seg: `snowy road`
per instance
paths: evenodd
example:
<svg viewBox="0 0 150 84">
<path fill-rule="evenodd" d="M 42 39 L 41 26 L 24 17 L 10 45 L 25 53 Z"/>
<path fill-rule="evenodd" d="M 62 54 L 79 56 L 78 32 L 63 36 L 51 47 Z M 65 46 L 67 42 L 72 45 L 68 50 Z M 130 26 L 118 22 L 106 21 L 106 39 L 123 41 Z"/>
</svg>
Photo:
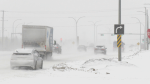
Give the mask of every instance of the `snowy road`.
<svg viewBox="0 0 150 84">
<path fill-rule="evenodd" d="M 36 70 L 36 71 L 28 69 L 22 68 L 24 69 L 19 69 L 11 70 L 10 67 L 10 59 L 12 52 L 13 51 L 6 51 L 0 52 L 0 81 L 3 81 L 14 78 L 15 77 L 25 77 L 29 78 L 30 77 L 35 77 L 33 76 L 40 74 L 38 73 L 43 73 L 47 70 L 49 69 L 54 65 L 59 63 L 70 62 L 75 61 L 79 61 L 91 59 L 109 58 L 117 58 L 118 54 L 117 52 L 113 52 L 109 51 L 108 50 L 107 55 L 99 54 L 95 55 L 93 51 L 93 50 L 90 49 L 86 52 L 79 52 L 75 50 L 77 49 L 64 49 L 62 54 L 56 54 L 55 52 L 50 60 L 45 60 L 43 64 L 43 69 L 41 70 Z M 125 53 L 121 53 L 124 55 L 128 55 L 131 53 L 129 53 L 123 52 Z"/>
</svg>

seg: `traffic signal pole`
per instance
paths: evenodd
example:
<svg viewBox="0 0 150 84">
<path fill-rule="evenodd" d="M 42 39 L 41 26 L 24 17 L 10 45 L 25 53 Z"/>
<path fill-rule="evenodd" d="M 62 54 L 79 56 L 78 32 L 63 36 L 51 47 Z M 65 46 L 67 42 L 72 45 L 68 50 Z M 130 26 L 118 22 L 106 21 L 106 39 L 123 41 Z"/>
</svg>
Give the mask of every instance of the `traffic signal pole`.
<svg viewBox="0 0 150 84">
<path fill-rule="evenodd" d="M 118 20 L 118 24 L 121 25 L 121 0 L 119 0 L 119 13 L 118 11 L 119 15 Z M 121 61 L 121 47 L 122 46 L 118 47 L 118 61 Z M 119 35 L 116 36 L 119 37 Z M 120 37 L 121 39 L 121 34 Z M 121 41 L 121 43 L 122 43 L 122 42 Z"/>
<path fill-rule="evenodd" d="M 2 21 L 2 51 L 4 47 L 4 10 L 1 12 L 3 12 Z"/>
<path fill-rule="evenodd" d="M 147 21 L 147 11 L 145 6 L 145 28 L 144 32 L 145 30 L 144 41 L 144 49 L 147 50 L 147 46 L 146 39 L 146 34 L 147 30 L 146 32 L 147 28 L 147 23 L 146 25 Z"/>
<path fill-rule="evenodd" d="M 147 11 L 147 29 L 148 31 L 149 24 L 149 20 L 148 9 Z M 149 49 L 149 40 L 148 39 L 149 39 L 147 35 L 147 49 L 148 51 Z"/>
</svg>

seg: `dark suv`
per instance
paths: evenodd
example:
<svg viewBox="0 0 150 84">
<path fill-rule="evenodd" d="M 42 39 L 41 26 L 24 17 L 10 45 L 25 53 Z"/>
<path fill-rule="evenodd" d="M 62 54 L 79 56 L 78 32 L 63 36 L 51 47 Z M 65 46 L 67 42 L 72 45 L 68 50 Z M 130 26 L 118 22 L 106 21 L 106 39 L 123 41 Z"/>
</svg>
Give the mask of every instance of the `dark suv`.
<svg viewBox="0 0 150 84">
<path fill-rule="evenodd" d="M 102 53 L 106 55 L 106 51 L 107 53 L 106 49 L 108 49 L 103 45 L 97 45 L 94 49 L 94 53 L 97 54 L 98 53 Z"/>
<path fill-rule="evenodd" d="M 62 50 L 60 45 L 58 44 L 57 44 L 53 46 L 53 52 L 56 53 L 61 54 Z"/>
</svg>

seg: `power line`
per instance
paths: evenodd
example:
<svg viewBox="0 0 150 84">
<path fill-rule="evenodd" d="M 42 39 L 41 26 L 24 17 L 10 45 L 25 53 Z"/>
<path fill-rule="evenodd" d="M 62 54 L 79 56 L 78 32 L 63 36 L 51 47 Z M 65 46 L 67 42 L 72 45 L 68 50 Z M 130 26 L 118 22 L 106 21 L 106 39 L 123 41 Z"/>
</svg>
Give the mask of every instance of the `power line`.
<svg viewBox="0 0 150 84">
<path fill-rule="evenodd" d="M 68 17 L 4 17 L 7 18 L 70 18 Z M 87 17 L 117 17 L 119 15 L 106 15 L 104 16 L 84 16 Z M 124 16 L 134 16 L 137 15 L 135 16 L 142 15 L 144 14 L 133 14 L 131 15 L 121 15 Z"/>
<path fill-rule="evenodd" d="M 74 26 L 51 26 L 54 27 L 76 27 Z M 79 27 L 84 26 L 94 26 L 92 25 L 78 25 Z M 123 23 L 126 24 L 139 24 L 137 23 Z M 102 25 L 115 25 L 113 24 L 99 24 Z M 7 28 L 13 28 L 11 27 L 4 27 Z M 1 26 L 0 28 L 2 28 Z"/>
<path fill-rule="evenodd" d="M 103 10 L 96 10 L 82 11 L 7 11 L 5 12 L 16 13 L 37 13 L 44 14 L 55 13 L 53 14 L 58 13 L 58 14 L 61 13 L 59 14 L 66 13 L 92 13 L 105 12 L 110 12 L 119 11 L 116 9 L 107 9 Z M 144 7 L 139 7 L 137 8 L 122 8 L 122 11 L 133 10 L 137 9 L 141 9 Z"/>
</svg>

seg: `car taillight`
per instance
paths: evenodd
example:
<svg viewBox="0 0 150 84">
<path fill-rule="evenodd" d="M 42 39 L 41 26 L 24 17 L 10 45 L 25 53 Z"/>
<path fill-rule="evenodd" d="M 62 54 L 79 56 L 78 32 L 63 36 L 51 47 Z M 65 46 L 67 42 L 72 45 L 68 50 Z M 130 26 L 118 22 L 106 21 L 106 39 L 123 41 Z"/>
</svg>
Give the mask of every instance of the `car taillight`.
<svg viewBox="0 0 150 84">
<path fill-rule="evenodd" d="M 45 44 L 45 48 L 46 50 L 46 46 Z"/>
<path fill-rule="evenodd" d="M 23 49 L 23 44 L 22 47 Z"/>
<path fill-rule="evenodd" d="M 58 48 L 57 46 L 56 48 Z"/>
</svg>

